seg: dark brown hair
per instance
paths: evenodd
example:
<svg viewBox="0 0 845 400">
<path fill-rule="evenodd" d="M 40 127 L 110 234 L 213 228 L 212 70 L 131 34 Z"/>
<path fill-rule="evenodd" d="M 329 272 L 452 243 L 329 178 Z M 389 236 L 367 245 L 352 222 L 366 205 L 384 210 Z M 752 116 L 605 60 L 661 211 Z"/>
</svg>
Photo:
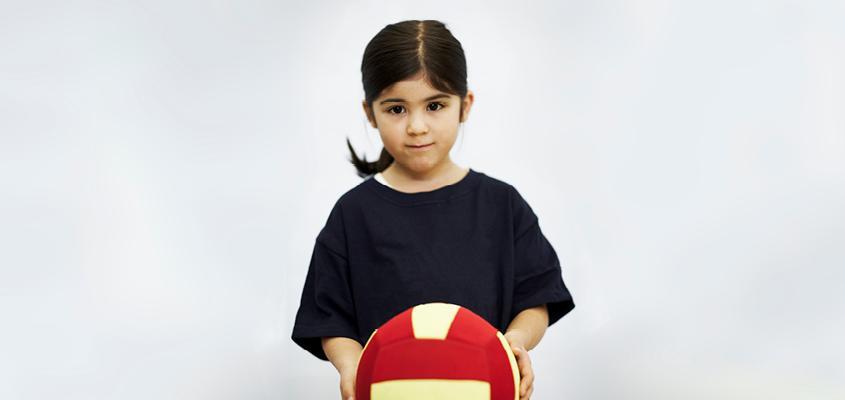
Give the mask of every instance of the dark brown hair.
<svg viewBox="0 0 845 400">
<path fill-rule="evenodd" d="M 459 96 L 461 100 L 459 120 L 463 118 L 463 108 L 462 103 L 467 93 L 467 71 L 465 55 L 460 43 L 451 33 L 442 22 L 435 20 L 407 20 L 386 26 L 373 37 L 365 49 L 361 66 L 362 80 L 366 102 L 372 112 L 372 103 L 384 89 L 395 83 L 413 77 L 422 71 L 431 86 L 443 92 Z M 347 136 L 347 142 L 351 155 L 351 162 L 355 167 L 359 176 L 364 177 L 383 171 L 395 160 L 384 147 L 378 160 L 371 162 L 357 156 Z M 375 117 L 372 113 L 369 117 L 375 122 Z"/>
</svg>

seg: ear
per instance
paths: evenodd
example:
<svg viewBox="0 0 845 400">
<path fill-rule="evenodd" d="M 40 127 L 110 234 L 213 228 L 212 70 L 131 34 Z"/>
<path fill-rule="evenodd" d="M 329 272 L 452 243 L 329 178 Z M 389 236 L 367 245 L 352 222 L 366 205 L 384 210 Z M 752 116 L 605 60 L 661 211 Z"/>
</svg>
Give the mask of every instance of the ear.
<svg viewBox="0 0 845 400">
<path fill-rule="evenodd" d="M 363 108 L 366 116 L 372 127 L 377 129 L 377 125 L 375 119 L 375 117 L 372 111 L 365 100 L 363 100 L 362 103 Z"/>
<path fill-rule="evenodd" d="M 463 114 L 461 120 L 458 122 L 465 122 L 469 115 L 470 110 L 474 102 L 474 93 L 470 90 L 468 90 L 466 95 L 462 103 Z"/>
</svg>

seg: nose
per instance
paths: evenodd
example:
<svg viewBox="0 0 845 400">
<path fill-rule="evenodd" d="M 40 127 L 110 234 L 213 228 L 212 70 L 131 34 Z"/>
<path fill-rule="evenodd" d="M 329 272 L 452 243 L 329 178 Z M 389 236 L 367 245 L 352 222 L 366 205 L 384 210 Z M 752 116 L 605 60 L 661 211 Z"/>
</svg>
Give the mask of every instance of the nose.
<svg viewBox="0 0 845 400">
<path fill-rule="evenodd" d="M 407 133 L 413 136 L 424 134 L 428 132 L 428 127 L 424 117 L 421 113 L 410 113 L 407 128 Z"/>
</svg>

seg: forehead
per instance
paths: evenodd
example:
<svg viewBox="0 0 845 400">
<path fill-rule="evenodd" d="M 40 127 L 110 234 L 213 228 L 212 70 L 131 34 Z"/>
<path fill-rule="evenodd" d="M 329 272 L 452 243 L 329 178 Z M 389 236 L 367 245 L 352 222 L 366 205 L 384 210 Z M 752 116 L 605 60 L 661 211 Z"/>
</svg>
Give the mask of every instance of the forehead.
<svg viewBox="0 0 845 400">
<path fill-rule="evenodd" d="M 451 97 L 457 97 L 457 96 L 445 93 L 431 86 L 427 80 L 422 77 L 418 77 L 396 82 L 392 85 L 385 88 L 377 99 L 379 101 L 386 99 L 399 99 L 406 102 L 422 102 L 426 99 L 433 96 L 442 94 Z"/>
</svg>

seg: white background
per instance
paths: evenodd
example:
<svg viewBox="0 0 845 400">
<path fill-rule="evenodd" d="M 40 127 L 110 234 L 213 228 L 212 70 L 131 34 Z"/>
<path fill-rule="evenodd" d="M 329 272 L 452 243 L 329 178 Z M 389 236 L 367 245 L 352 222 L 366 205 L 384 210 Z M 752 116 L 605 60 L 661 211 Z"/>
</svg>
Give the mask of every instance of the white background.
<svg viewBox="0 0 845 400">
<path fill-rule="evenodd" d="M 839 1 L 728 1 L 366 2 L 172 1 L 138 2 L 2 1 L 0 18 L 0 399 L 338 399 L 337 372 L 292 343 L 290 334 L 314 240 L 338 196 L 361 182 L 347 160 L 346 137 L 371 159 L 382 149 L 377 132 L 365 123 L 360 65 L 365 44 L 385 25 L 407 19 L 440 19 L 463 44 L 476 103 L 452 153 L 457 162 L 515 185 L 538 214 L 543 231 L 557 251 L 577 309 L 550 328 L 532 355 L 537 376 L 534 399 L 829 399 L 845 397 L 843 298 L 845 249 L 845 4 Z"/>
</svg>

